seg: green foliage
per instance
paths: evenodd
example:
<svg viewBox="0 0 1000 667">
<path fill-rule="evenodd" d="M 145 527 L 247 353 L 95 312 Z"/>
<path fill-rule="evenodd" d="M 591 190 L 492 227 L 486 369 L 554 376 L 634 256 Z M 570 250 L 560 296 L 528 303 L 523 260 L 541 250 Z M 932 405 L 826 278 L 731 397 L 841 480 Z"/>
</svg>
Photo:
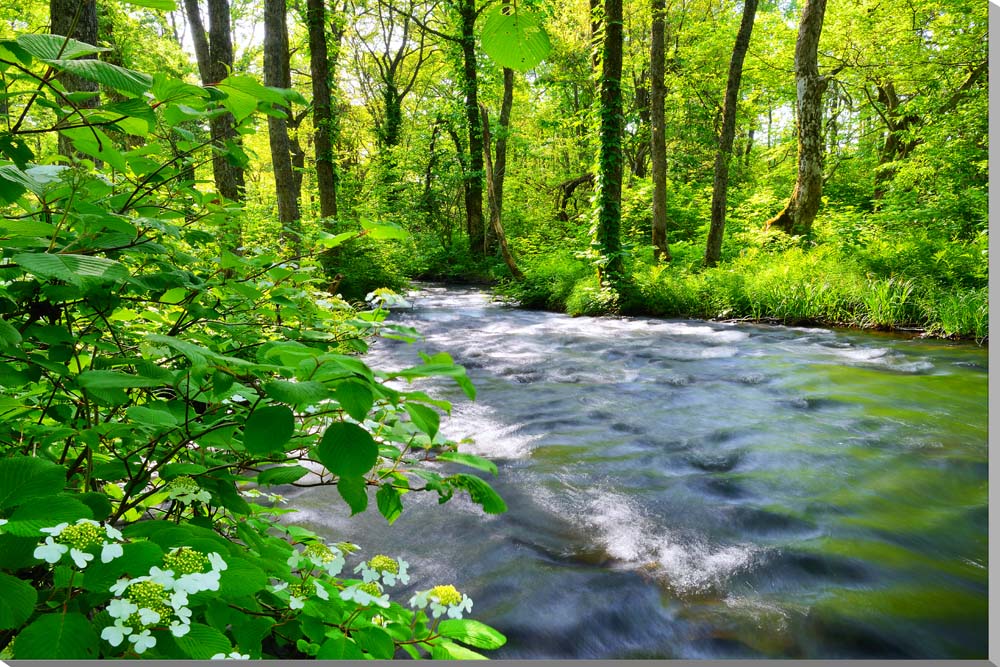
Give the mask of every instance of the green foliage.
<svg viewBox="0 0 1000 667">
<path fill-rule="evenodd" d="M 528 71 L 540 63 L 552 51 L 548 35 L 542 26 L 538 16 L 513 5 L 496 5 L 485 12 L 480 33 L 481 42 L 483 50 L 500 65 L 520 71 Z"/>
<path fill-rule="evenodd" d="M 208 158 L 208 147 L 181 124 L 227 109 L 248 120 L 283 94 L 235 75 L 209 89 L 78 57 L 95 49 L 60 37 L 28 35 L 0 43 L 0 66 L 8 102 L 0 111 L 7 132 L 0 136 L 0 246 L 3 256 L 0 290 L 0 469 L 0 657 L 19 659 L 282 657 L 394 658 L 395 654 L 468 656 L 474 648 L 500 647 L 503 635 L 481 624 L 457 623 L 472 603 L 449 586 L 424 586 L 409 602 L 391 599 L 392 588 L 411 581 L 405 561 L 381 555 L 356 563 L 357 579 L 344 571 L 355 545 L 331 545 L 289 521 L 274 489 L 286 484 L 336 487 L 353 514 L 365 510 L 373 488 L 378 512 L 393 523 L 412 492 L 436 493 L 442 502 L 463 492 L 490 514 L 506 508 L 485 479 L 465 473 L 443 474 L 426 464 L 437 459 L 496 474 L 490 463 L 461 452 L 439 433 L 440 413 L 451 406 L 419 391 L 400 390 L 392 380 L 448 376 L 472 398 L 475 392 L 463 368 L 441 353 L 409 369 L 383 373 L 358 358 L 374 335 L 413 339 L 411 330 L 385 324 L 382 291 L 373 310 L 357 311 L 321 288 L 328 284 L 316 262 L 290 262 L 267 250 L 236 255 L 217 242 L 240 208 L 221 204 L 194 188 L 189 167 Z M 403 240 L 400 228 L 381 223 L 309 240 L 314 247 L 346 252 L 355 238 L 373 255 Z M 118 91 L 115 102 L 84 112 L 52 80 L 59 72 L 72 72 Z M 47 144 L 23 138 L 59 132 L 71 138 L 77 156 L 54 156 Z"/>
</svg>

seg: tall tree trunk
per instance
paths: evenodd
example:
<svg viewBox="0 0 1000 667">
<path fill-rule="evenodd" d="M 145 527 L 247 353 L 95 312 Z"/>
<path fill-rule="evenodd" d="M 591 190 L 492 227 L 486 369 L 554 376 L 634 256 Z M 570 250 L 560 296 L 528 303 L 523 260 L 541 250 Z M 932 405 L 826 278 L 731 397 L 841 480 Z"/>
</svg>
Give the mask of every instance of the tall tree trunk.
<svg viewBox="0 0 1000 667">
<path fill-rule="evenodd" d="M 209 77 L 205 84 L 218 83 L 227 77 L 234 64 L 234 57 L 231 33 L 230 9 L 228 0 L 208 0 L 209 18 L 209 62 L 207 70 Z M 243 168 L 232 162 L 218 149 L 213 157 L 213 174 L 218 192 L 224 197 L 232 201 L 243 201 L 245 190 L 245 177 Z M 229 113 L 210 119 L 210 131 L 213 142 L 220 150 L 224 150 L 228 142 L 239 142 L 239 137 L 235 128 L 235 118 Z"/>
<path fill-rule="evenodd" d="M 97 46 L 98 40 L 98 20 L 96 0 L 49 0 L 51 34 L 69 37 L 88 44 Z M 80 108 L 96 108 L 99 103 L 98 95 L 99 87 L 96 83 L 69 73 L 63 73 L 58 76 L 68 92 L 93 92 L 93 96 L 76 104 Z M 58 140 L 58 152 L 69 157 L 73 152 L 71 140 L 60 133 Z M 97 58 L 92 55 L 86 58 Z"/>
<path fill-rule="evenodd" d="M 484 143 L 487 148 L 485 154 L 485 172 L 490 212 L 490 223 L 501 251 L 502 256 L 515 280 L 521 280 L 524 276 L 517 266 L 508 246 L 501 218 L 502 206 L 496 189 L 497 177 L 491 157 L 489 147 L 491 142 L 490 137 L 488 113 L 485 105 L 480 104 L 484 139 Z"/>
<path fill-rule="evenodd" d="M 715 159 L 710 228 L 706 245 L 705 266 L 714 266 L 720 260 L 725 222 L 730 162 L 735 132 L 738 97 L 744 60 L 750 43 L 752 30 L 757 7 L 757 0 L 745 0 L 741 24 L 734 45 L 729 68 L 723 111 L 723 119 L 718 148 Z"/>
<path fill-rule="evenodd" d="M 652 242 L 655 258 L 668 262 L 672 259 L 666 237 L 666 171 L 665 110 L 665 0 L 652 0 L 651 60 L 650 101 L 650 120 L 651 132 L 650 147 L 652 167 L 652 179 L 654 188 L 652 211 Z"/>
<path fill-rule="evenodd" d="M 267 121 L 278 208 L 278 216 L 283 229 L 282 238 L 293 245 L 294 254 L 298 255 L 301 244 L 301 230 L 299 209 L 295 194 L 294 174 L 292 168 L 287 119 L 269 115 Z M 286 0 L 264 0 L 264 83 L 268 86 L 286 88 L 291 87 L 286 22 Z M 283 111 L 290 116 L 290 108 L 286 106 Z"/>
<path fill-rule="evenodd" d="M 823 179 L 824 145 L 822 133 L 822 98 L 829 80 L 819 74 L 817 54 L 827 0 L 806 0 L 799 27 L 795 50 L 795 74 L 797 93 L 798 172 L 795 186 L 788 205 L 777 215 L 766 223 L 766 228 L 775 227 L 789 234 L 808 235 L 821 203 Z"/>
<path fill-rule="evenodd" d="M 475 49 L 475 27 L 476 13 L 475 0 L 461 0 L 459 7 L 461 22 L 461 43 L 463 55 L 463 71 L 466 118 L 469 138 L 468 169 L 465 175 L 467 185 L 465 189 L 466 223 L 471 255 L 482 257 L 485 253 L 485 232 L 483 218 L 483 202 L 482 181 L 484 169 L 483 138 L 478 100 L 477 63 Z"/>
<path fill-rule="evenodd" d="M 326 34 L 326 14 L 324 0 L 307 0 L 307 17 L 313 103 L 313 117 L 317 186 L 319 197 L 321 218 L 337 218 L 336 175 L 333 142 L 332 70 L 331 65 L 335 66 L 343 29 L 334 34 L 335 42 L 333 58 L 329 55 Z"/>
<path fill-rule="evenodd" d="M 507 159 L 507 142 L 509 131 L 513 98 L 514 72 L 509 68 L 503 68 L 503 89 L 501 105 L 498 122 L 498 133 L 495 139 L 493 166 L 493 186 L 495 197 L 488 196 L 491 220 L 495 216 L 502 219 L 503 189 Z M 486 231 L 486 253 L 491 253 L 495 250 L 497 238 L 491 225 Z M 484 142 L 487 157 L 489 157 L 490 145 L 490 140 L 484 135 Z M 484 124 L 484 134 L 490 129 Z M 499 209 L 494 213 L 494 206 Z"/>
<path fill-rule="evenodd" d="M 622 161 L 623 107 L 621 92 L 621 80 L 623 53 L 623 31 L 622 0 L 605 0 L 604 33 L 600 95 L 600 125 L 598 171 L 597 222 L 595 232 L 595 241 L 601 260 L 598 265 L 598 274 L 602 283 L 606 282 L 614 287 L 619 287 L 625 280 L 620 233 L 621 219 Z"/>
</svg>

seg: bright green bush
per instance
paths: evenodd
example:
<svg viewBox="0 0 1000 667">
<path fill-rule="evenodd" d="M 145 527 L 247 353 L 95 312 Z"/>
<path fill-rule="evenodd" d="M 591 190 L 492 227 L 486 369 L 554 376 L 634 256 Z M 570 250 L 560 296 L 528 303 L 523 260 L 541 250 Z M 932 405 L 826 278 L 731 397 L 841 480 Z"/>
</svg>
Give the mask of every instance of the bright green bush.
<svg viewBox="0 0 1000 667">
<path fill-rule="evenodd" d="M 0 452 L 0 659 L 160 658 L 391 658 L 397 655 L 466 658 L 504 643 L 502 634 L 464 617 L 473 603 L 450 582 L 424 581 L 397 556 L 359 556 L 353 543 L 332 544 L 294 523 L 274 489 L 287 484 L 335 486 L 352 514 L 374 506 L 390 523 L 397 519 L 409 493 L 431 492 L 444 501 L 464 491 L 489 514 L 505 511 L 505 504 L 480 476 L 428 467 L 425 461 L 446 461 L 495 475 L 493 463 L 464 453 L 439 433 L 440 415 L 451 406 L 422 392 L 396 388 L 399 381 L 439 375 L 453 378 L 470 398 L 475 394 L 465 372 L 443 353 L 414 367 L 390 372 L 369 367 L 357 356 L 380 331 L 411 339 L 414 331 L 384 324 L 382 309 L 359 312 L 318 287 L 327 283 L 316 263 L 284 260 L 278 253 L 232 254 L 219 230 L 233 229 L 240 209 L 213 203 L 186 179 L 188 163 L 205 158 L 206 142 L 176 126 L 178 121 L 227 109 L 246 122 L 255 108 L 268 111 L 275 92 L 236 76 L 207 89 L 79 58 L 95 48 L 63 37 L 35 34 L 0 42 L 0 71 L 8 91 L 36 89 L 35 96 L 9 96 L 0 113 L 7 131 L 0 134 Z M 125 99 L 86 113 L 74 108 L 49 82 L 60 71 L 72 71 L 118 91 Z M 58 122 L 82 156 L 60 165 L 23 139 L 20 117 L 33 134 Z M 364 230 L 320 237 L 316 249 L 335 248 L 360 235 L 377 242 L 400 236 L 397 228 L 369 224 Z M 132 135 L 141 147 L 119 150 L 104 130 Z M 405 601 L 392 591 L 412 578 L 421 591 Z"/>
</svg>

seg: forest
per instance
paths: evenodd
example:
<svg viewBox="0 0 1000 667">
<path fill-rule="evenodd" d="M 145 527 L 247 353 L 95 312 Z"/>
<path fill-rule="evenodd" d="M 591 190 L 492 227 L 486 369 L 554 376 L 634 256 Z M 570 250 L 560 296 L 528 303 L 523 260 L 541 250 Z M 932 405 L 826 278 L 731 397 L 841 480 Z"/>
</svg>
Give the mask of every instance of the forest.
<svg viewBox="0 0 1000 667">
<path fill-rule="evenodd" d="M 462 582 L 429 579 L 400 556 L 366 552 L 361 533 L 335 541 L 290 517 L 284 492 L 329 487 L 352 516 L 368 512 L 393 525 L 416 496 L 475 504 L 488 517 L 504 514 L 496 464 L 443 428 L 454 402 L 477 396 L 469 371 L 446 351 L 426 352 L 405 368 L 385 369 L 366 355 L 374 341 L 418 342 L 420 329 L 391 316 L 415 281 L 488 287 L 505 304 L 578 316 L 635 316 L 879 330 L 985 345 L 988 339 L 987 3 L 964 0 L 871 0 L 827 5 L 826 0 L 204 0 L 29 0 L 0 4 L 0 628 L 0 659 L 105 658 L 478 658 L 507 644 L 502 630 L 478 620 Z"/>
</svg>

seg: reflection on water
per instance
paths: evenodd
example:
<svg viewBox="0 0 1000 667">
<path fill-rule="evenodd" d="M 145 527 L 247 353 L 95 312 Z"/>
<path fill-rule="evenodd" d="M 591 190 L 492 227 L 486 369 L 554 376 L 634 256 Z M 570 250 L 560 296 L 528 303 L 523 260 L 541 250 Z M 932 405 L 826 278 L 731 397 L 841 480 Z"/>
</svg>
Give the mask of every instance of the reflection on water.
<svg viewBox="0 0 1000 667">
<path fill-rule="evenodd" d="M 333 539 L 352 539 L 370 552 L 398 553 L 413 564 L 414 587 L 453 582 L 475 600 L 474 616 L 507 633 L 509 643 L 492 657 L 517 658 L 985 658 L 987 557 L 987 352 L 968 345 L 819 329 L 640 319 L 579 318 L 500 307 L 478 290 L 425 287 L 393 318 L 421 330 L 422 342 L 379 341 L 369 362 L 383 369 L 416 364 L 418 351 L 447 351 L 466 367 L 480 394 L 472 404 L 444 380 L 425 383 L 456 403 L 443 429 L 450 438 L 475 438 L 465 450 L 495 459 L 501 472 L 494 484 L 511 509 L 503 516 L 487 516 L 463 497 L 439 507 L 434 497 L 407 497 L 407 510 L 391 529 L 374 511 L 352 519 L 333 489 L 289 493 L 302 521 Z"/>
</svg>

